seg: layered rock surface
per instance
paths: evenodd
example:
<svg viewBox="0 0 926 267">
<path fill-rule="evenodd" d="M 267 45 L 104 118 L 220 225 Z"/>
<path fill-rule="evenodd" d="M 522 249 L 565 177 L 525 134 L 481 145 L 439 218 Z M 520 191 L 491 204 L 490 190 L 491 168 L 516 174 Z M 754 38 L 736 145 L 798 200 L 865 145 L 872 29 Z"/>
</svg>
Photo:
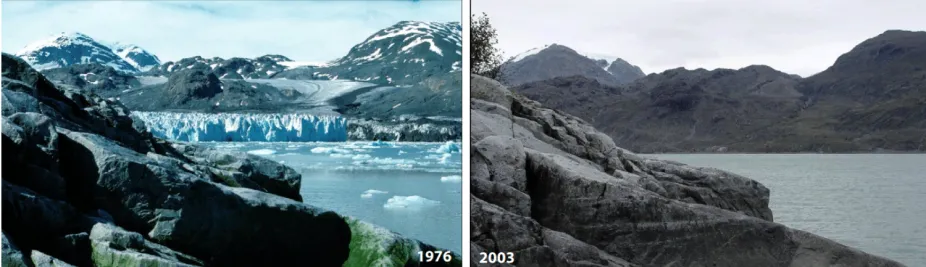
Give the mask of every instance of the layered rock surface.
<svg viewBox="0 0 926 267">
<path fill-rule="evenodd" d="M 3 53 L 2 123 L 3 265 L 18 266 L 52 265 L 99 266 L 276 266 L 296 263 L 312 266 L 370 266 L 382 258 L 399 258 L 403 264 L 416 265 L 416 252 L 429 247 L 416 241 L 405 250 L 377 254 L 373 257 L 360 257 L 371 254 L 362 250 L 365 240 L 352 239 L 353 227 L 344 216 L 300 202 L 301 176 L 292 169 L 269 160 L 244 154 L 227 154 L 186 144 L 174 144 L 155 138 L 128 115 L 129 111 L 118 102 L 87 93 L 57 87 L 23 61 Z M 368 225 L 378 233 L 390 233 L 384 229 Z"/>
<path fill-rule="evenodd" d="M 616 146 L 610 138 L 576 117 L 542 107 L 539 103 L 510 92 L 498 82 L 475 75 L 471 81 L 471 185 L 471 256 L 483 252 L 515 252 L 518 266 L 904 266 L 896 262 L 853 249 L 824 238 L 775 223 L 769 206 L 769 190 L 757 182 L 741 176 L 715 169 L 694 167 L 674 162 L 646 158 Z"/>
</svg>

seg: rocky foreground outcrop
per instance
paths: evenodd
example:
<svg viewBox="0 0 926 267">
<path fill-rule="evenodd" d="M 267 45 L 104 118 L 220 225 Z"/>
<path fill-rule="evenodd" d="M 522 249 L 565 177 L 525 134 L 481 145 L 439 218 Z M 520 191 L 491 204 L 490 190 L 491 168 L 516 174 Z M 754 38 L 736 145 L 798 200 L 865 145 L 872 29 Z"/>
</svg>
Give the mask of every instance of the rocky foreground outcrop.
<svg viewBox="0 0 926 267">
<path fill-rule="evenodd" d="M 477 266 L 480 252 L 514 252 L 517 266 L 835 266 L 904 266 L 896 262 L 853 249 L 824 238 L 775 223 L 769 206 L 769 190 L 757 181 L 715 169 L 694 167 L 674 162 L 646 158 L 617 147 L 609 137 L 578 118 L 540 106 L 537 102 L 511 93 L 498 82 L 475 75 L 471 81 L 471 237 L 471 260 Z"/>
<path fill-rule="evenodd" d="M 383 266 L 418 266 L 417 251 L 434 248 L 385 230 L 302 202 L 298 192 L 302 177 L 291 168 L 254 156 L 221 153 L 187 144 L 173 144 L 153 137 L 128 116 L 128 110 L 118 102 L 90 94 L 57 87 L 23 61 L 3 53 L 2 124 L 2 208 L 3 266 L 275 266 L 294 265 L 317 266 L 374 266 L 383 262 L 392 263 Z M 445 266 L 460 266 L 459 260 Z M 383 246 L 403 249 L 383 250 Z"/>
</svg>

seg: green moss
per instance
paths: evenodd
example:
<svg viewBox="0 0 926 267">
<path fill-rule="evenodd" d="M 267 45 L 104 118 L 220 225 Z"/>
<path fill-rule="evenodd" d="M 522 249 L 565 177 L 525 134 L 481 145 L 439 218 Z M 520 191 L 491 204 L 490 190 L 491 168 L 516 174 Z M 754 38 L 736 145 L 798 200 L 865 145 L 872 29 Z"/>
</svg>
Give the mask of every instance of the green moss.
<svg viewBox="0 0 926 267">
<path fill-rule="evenodd" d="M 238 183 L 236 179 L 228 174 L 221 171 L 216 171 L 218 172 L 213 172 L 214 176 L 214 182 L 218 182 L 225 185 L 233 187 L 241 187 L 240 183 Z"/>
<path fill-rule="evenodd" d="M 121 251 L 110 247 L 108 242 L 101 242 L 93 241 L 91 245 L 92 250 L 91 257 L 94 266 L 101 267 L 117 267 L 126 266 L 149 267 L 159 267 L 178 266 L 177 263 L 169 261 L 150 255 L 129 251 Z"/>
<path fill-rule="evenodd" d="M 418 249 L 417 245 L 399 237 L 393 233 L 387 230 L 353 218 L 344 217 L 351 229 L 352 235 L 350 245 L 350 254 L 343 267 L 381 267 L 404 266 L 408 259 L 416 253 Z"/>
</svg>

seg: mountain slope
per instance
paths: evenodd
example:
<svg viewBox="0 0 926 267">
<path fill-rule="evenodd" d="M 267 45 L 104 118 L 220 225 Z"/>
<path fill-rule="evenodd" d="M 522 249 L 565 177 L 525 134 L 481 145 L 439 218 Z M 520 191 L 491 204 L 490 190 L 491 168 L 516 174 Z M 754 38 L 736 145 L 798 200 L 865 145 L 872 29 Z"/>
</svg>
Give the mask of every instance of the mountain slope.
<svg viewBox="0 0 926 267">
<path fill-rule="evenodd" d="M 161 63 L 160 59 L 156 56 L 146 51 L 137 45 L 116 43 L 116 44 L 111 45 L 112 51 L 125 61 L 134 67 L 139 71 L 146 71 L 157 66 Z"/>
<path fill-rule="evenodd" d="M 691 70 L 680 68 L 646 76 L 632 83 L 617 87 L 591 83 L 574 77 L 528 83 L 511 89 L 541 102 L 583 118 L 611 136 L 617 143 L 639 152 L 850 152 L 886 150 L 893 151 L 926 151 L 926 99 L 926 32 L 888 31 L 862 43 L 839 58 L 833 66 L 814 76 L 802 78 L 759 65 L 739 69 Z"/>
<path fill-rule="evenodd" d="M 97 63 L 90 63 L 88 64 L 76 64 L 65 67 L 50 69 L 42 71 L 42 74 L 49 80 L 60 86 L 63 85 L 73 86 L 77 88 L 88 90 L 95 93 L 102 94 L 134 88 L 142 85 L 137 77 L 133 75 L 117 71 L 113 67 Z"/>
<path fill-rule="evenodd" d="M 782 125 L 778 131 L 814 129 L 806 134 L 810 139 L 824 137 L 831 140 L 843 140 L 860 150 L 877 150 L 926 151 L 926 104 L 926 61 L 926 31 L 910 31 L 890 30 L 864 41 L 837 59 L 833 66 L 818 74 L 803 80 L 797 89 L 805 94 L 808 105 L 799 118 Z M 826 151 L 834 148 L 823 139 L 809 149 Z M 771 139 L 777 143 L 787 143 L 789 139 L 777 136 Z"/>
<path fill-rule="evenodd" d="M 647 76 L 629 85 L 618 87 L 589 82 L 587 78 L 577 77 L 561 78 L 525 84 L 511 89 L 549 106 L 583 118 L 610 135 L 619 144 L 639 152 L 684 151 L 696 151 L 719 149 L 722 145 L 769 126 L 800 110 L 800 94 L 794 88 L 798 81 L 790 75 L 764 66 L 751 66 L 739 70 L 721 69 L 709 71 L 703 69 L 689 70 L 679 68 Z"/>
<path fill-rule="evenodd" d="M 84 34 L 76 32 L 62 33 L 45 40 L 38 41 L 29 45 L 20 51 L 16 55 L 38 70 L 65 67 L 76 64 L 97 63 L 109 66 L 118 71 L 132 73 L 137 72 L 142 68 L 148 68 L 159 62 L 155 56 L 134 45 L 124 46 L 114 49 Z"/>
<path fill-rule="evenodd" d="M 439 76 L 445 73 L 461 71 L 462 63 L 461 25 L 457 22 L 441 23 L 436 22 L 403 21 L 373 34 L 362 42 L 352 47 L 347 55 L 331 62 L 325 66 L 296 68 L 280 74 L 274 78 L 305 79 L 346 79 L 380 84 L 407 85 L 415 84 L 432 76 Z"/>
<path fill-rule="evenodd" d="M 499 74 L 503 83 L 512 86 L 559 77 L 566 77 L 579 75 L 595 79 L 603 84 L 612 85 L 617 85 L 621 82 L 595 61 L 578 53 L 569 47 L 557 44 L 553 44 L 524 52 L 505 62 L 499 68 Z"/>
<path fill-rule="evenodd" d="M 605 65 L 605 69 L 610 73 L 617 79 L 620 84 L 625 84 L 630 83 L 638 79 L 645 77 L 646 75 L 640 67 L 633 65 L 626 61 L 620 58 L 617 58 L 606 66 Z"/>
</svg>

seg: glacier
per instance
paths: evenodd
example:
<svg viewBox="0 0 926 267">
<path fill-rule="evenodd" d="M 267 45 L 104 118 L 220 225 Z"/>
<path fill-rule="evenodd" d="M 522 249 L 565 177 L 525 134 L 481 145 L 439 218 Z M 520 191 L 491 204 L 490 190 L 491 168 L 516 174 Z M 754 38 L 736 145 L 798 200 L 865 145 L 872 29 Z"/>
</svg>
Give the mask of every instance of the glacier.
<svg viewBox="0 0 926 267">
<path fill-rule="evenodd" d="M 132 116 L 143 123 L 149 132 L 158 137 L 179 141 L 195 142 L 214 141 L 301 142 L 340 142 L 347 141 L 348 133 L 347 119 L 339 116 L 320 116 L 305 114 L 276 114 L 192 113 L 162 112 L 133 112 Z"/>
</svg>

